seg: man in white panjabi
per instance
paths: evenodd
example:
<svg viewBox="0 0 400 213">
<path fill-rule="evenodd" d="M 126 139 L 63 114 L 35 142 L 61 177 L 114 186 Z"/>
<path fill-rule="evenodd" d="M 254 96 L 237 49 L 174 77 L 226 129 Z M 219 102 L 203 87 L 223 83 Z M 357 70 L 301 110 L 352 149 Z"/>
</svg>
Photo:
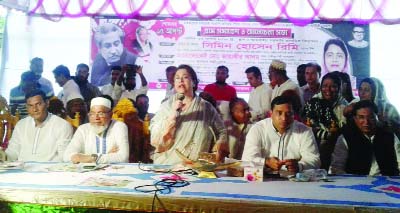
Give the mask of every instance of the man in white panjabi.
<svg viewBox="0 0 400 213">
<path fill-rule="evenodd" d="M 271 102 L 272 113 L 271 117 L 258 122 L 252 126 L 247 135 L 242 157 L 242 161 L 254 162 L 265 166 L 267 170 L 278 171 L 285 167 L 291 173 L 296 173 L 308 169 L 318 169 L 320 166 L 320 160 L 318 148 L 312 130 L 298 121 L 294 121 L 292 104 L 290 97 L 278 96 Z"/>
<path fill-rule="evenodd" d="M 250 107 L 251 119 L 253 121 L 258 121 L 263 119 L 267 117 L 267 114 L 270 109 L 271 97 L 272 89 L 267 84 L 262 81 L 262 77 L 260 69 L 257 67 L 254 66 L 247 68 L 245 72 L 249 83 L 254 89 L 250 92 L 248 103 Z"/>
<path fill-rule="evenodd" d="M 79 126 L 64 154 L 64 161 L 70 161 L 73 163 L 109 163 L 128 162 L 129 151 L 128 138 L 128 131 L 127 127 L 123 122 L 112 120 L 111 101 L 102 97 L 97 97 L 92 100 L 89 115 L 89 123 Z"/>
<path fill-rule="evenodd" d="M 61 118 L 48 112 L 48 101 L 43 91 L 39 90 L 34 90 L 26 95 L 26 102 L 29 115 L 18 122 L 14 130 L 7 149 L 5 151 L 9 161 L 34 161 L 43 162 L 50 161 L 61 162 L 63 158 L 63 154 L 73 135 L 73 130 L 71 126 L 68 122 Z"/>
<path fill-rule="evenodd" d="M 63 102 L 65 108 L 67 104 L 67 100 L 68 100 L 72 99 L 68 96 L 75 96 L 77 95 L 82 97 L 83 100 L 83 96 L 81 96 L 80 88 L 79 87 L 75 82 L 70 75 L 70 71 L 69 71 L 68 67 L 67 67 L 63 65 L 58 65 L 53 71 L 54 76 L 56 81 L 63 90 L 58 94 L 58 98 Z"/>
<path fill-rule="evenodd" d="M 294 90 L 300 98 L 301 96 L 300 87 L 293 81 L 287 76 L 286 68 L 286 64 L 283 62 L 279 60 L 273 60 L 270 65 L 269 70 L 269 76 L 272 82 L 276 83 L 272 92 L 271 99 L 272 100 L 276 97 L 282 95 L 284 91 L 289 90 Z M 302 105 L 304 104 L 302 100 Z"/>
</svg>

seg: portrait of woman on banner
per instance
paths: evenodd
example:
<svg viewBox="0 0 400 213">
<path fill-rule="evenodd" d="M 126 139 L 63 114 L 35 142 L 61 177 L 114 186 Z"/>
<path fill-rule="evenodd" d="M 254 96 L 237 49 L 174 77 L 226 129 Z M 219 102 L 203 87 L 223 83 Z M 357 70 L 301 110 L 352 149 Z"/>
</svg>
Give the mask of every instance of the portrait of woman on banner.
<svg viewBox="0 0 400 213">
<path fill-rule="evenodd" d="M 333 38 L 328 40 L 327 40 L 324 45 L 323 52 L 323 67 L 322 76 L 330 72 L 338 71 L 347 73 L 351 76 L 353 76 L 352 71 L 350 65 L 350 56 L 348 50 L 344 41 L 339 38 Z"/>
</svg>

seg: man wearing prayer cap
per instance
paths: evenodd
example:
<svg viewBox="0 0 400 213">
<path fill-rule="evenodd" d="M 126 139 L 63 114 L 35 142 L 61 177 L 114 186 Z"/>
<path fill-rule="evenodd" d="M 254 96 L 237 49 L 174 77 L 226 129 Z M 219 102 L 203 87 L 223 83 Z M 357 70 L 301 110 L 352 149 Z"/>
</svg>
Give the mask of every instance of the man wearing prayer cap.
<svg viewBox="0 0 400 213">
<path fill-rule="evenodd" d="M 90 111 L 88 115 L 89 117 L 89 123 L 79 126 L 74 135 L 64 155 L 64 161 L 70 161 L 74 163 L 109 163 L 128 162 L 129 151 L 128 138 L 128 131 L 127 127 L 123 122 L 112 120 L 112 112 L 111 101 L 102 97 L 96 97 L 91 100 Z"/>
<path fill-rule="evenodd" d="M 283 92 L 287 90 L 294 90 L 301 98 L 300 93 L 300 87 L 293 81 L 287 76 L 286 65 L 286 63 L 282 61 L 278 60 L 272 60 L 271 64 L 270 65 L 268 74 L 271 81 L 272 82 L 273 82 L 275 86 L 272 92 L 271 100 L 272 100 L 276 97 L 282 95 Z"/>
</svg>

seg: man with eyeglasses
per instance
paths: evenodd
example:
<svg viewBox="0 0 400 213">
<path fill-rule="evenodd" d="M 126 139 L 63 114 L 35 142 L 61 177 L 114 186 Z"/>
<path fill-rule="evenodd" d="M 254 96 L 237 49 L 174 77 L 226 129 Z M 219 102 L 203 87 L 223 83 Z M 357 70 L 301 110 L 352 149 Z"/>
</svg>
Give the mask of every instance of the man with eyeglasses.
<svg viewBox="0 0 400 213">
<path fill-rule="evenodd" d="M 64 161 L 70 161 L 73 163 L 109 163 L 128 162 L 129 151 L 128 138 L 128 131 L 127 127 L 123 122 L 112 120 L 111 101 L 102 97 L 92 98 L 89 115 L 89 123 L 79 126 L 65 152 L 64 157 Z"/>
<path fill-rule="evenodd" d="M 353 39 L 349 41 L 348 42 L 349 45 L 355 48 L 364 48 L 368 46 L 368 42 L 364 40 L 365 32 L 363 28 L 359 26 L 355 26 L 353 29 L 352 33 Z"/>
<path fill-rule="evenodd" d="M 47 108 L 49 103 L 45 94 L 42 90 L 36 89 L 26 94 L 26 106 L 29 116 L 19 121 L 16 125 L 9 143 L 8 147 L 5 151 L 9 161 L 34 161 L 43 162 L 47 161 L 60 162 L 62 161 L 64 152 L 73 135 L 73 130 L 71 126 L 68 122 L 61 118 L 48 112 Z"/>
<path fill-rule="evenodd" d="M 376 105 L 368 100 L 363 100 L 356 103 L 353 108 L 352 113 L 353 117 L 342 130 L 342 135 L 338 138 L 332 158 L 330 173 L 335 174 L 342 174 L 344 173 L 362 175 L 368 175 L 372 176 L 377 175 L 398 176 L 400 168 L 400 142 L 395 134 L 386 130 L 378 125 L 377 120 L 377 109 Z"/>
</svg>

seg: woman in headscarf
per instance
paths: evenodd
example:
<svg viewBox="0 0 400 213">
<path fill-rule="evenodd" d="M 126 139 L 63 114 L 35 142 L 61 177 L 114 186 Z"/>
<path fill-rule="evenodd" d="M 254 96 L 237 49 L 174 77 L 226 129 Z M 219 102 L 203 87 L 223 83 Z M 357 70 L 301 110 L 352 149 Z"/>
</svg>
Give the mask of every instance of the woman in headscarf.
<svg viewBox="0 0 400 213">
<path fill-rule="evenodd" d="M 321 160 L 321 168 L 329 170 L 330 158 L 334 148 L 337 138 L 340 133 L 340 128 L 345 124 L 346 120 L 343 114 L 343 110 L 348 103 L 341 95 L 341 80 L 337 73 L 327 73 L 322 79 L 320 92 L 311 99 L 305 104 L 302 116 L 306 124 L 312 128 L 319 147 Z"/>
<path fill-rule="evenodd" d="M 397 110 L 389 101 L 386 96 L 386 92 L 385 91 L 384 86 L 380 80 L 371 76 L 370 78 L 366 78 L 361 81 L 358 89 L 359 97 L 361 98 L 353 100 L 351 103 L 345 110 L 347 112 L 351 112 L 353 104 L 361 100 L 369 100 L 374 102 L 378 109 L 378 117 L 380 125 L 383 125 L 384 128 L 395 133 L 398 138 L 400 135 L 400 116 Z"/>
<path fill-rule="evenodd" d="M 151 144 L 156 148 L 153 160 L 155 164 L 168 164 L 172 165 L 181 163 L 182 159 L 176 154 L 176 149 L 188 158 L 192 160 L 197 160 L 201 152 L 208 152 L 213 148 L 216 150 L 217 160 L 221 161 L 229 152 L 229 148 L 227 140 L 227 132 L 220 116 L 214 107 L 208 102 L 199 97 L 195 94 L 198 84 L 197 76 L 193 68 L 188 65 L 180 65 L 177 70 L 174 76 L 174 87 L 177 95 L 171 97 L 161 105 L 160 109 L 155 115 L 151 121 L 150 127 L 151 135 Z"/>
</svg>

